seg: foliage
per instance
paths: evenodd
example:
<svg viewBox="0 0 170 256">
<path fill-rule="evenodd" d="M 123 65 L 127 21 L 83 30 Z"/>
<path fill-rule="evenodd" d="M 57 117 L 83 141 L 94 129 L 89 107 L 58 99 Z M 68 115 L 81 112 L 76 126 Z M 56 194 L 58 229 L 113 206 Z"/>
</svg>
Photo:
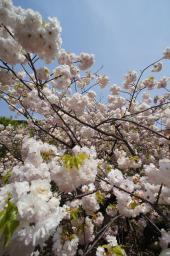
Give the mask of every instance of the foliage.
<svg viewBox="0 0 170 256">
<path fill-rule="evenodd" d="M 63 163 L 65 168 L 69 170 L 74 168 L 79 169 L 84 163 L 87 158 L 88 160 L 88 156 L 87 154 L 82 152 L 83 153 L 74 154 L 76 155 L 72 154 L 64 154 L 61 158 L 61 159 Z"/>
<path fill-rule="evenodd" d="M 26 125 L 27 122 L 24 120 L 15 120 L 11 118 L 8 118 L 4 116 L 0 116 L 0 124 L 4 125 L 5 126 L 11 125 L 12 126 L 16 127 L 20 125 Z"/>
<path fill-rule="evenodd" d="M 0 211 L 0 232 L 1 230 L 2 237 L 4 241 L 4 245 L 7 246 L 11 239 L 13 235 L 13 234 L 19 225 L 18 214 L 18 210 L 16 206 L 9 200 L 8 199 L 7 204 L 4 210 Z"/>
</svg>

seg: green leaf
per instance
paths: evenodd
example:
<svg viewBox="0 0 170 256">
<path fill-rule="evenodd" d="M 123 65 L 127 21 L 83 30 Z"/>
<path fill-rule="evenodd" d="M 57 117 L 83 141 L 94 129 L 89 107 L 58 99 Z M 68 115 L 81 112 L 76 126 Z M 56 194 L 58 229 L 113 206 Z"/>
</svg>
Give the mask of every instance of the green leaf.
<svg viewBox="0 0 170 256">
<path fill-rule="evenodd" d="M 84 164 L 85 160 L 89 158 L 89 156 L 85 153 L 81 152 L 83 153 L 79 153 L 75 155 L 73 154 L 65 154 L 61 157 L 62 163 L 63 161 L 64 166 L 66 169 L 70 169 L 74 168 L 78 169 Z"/>
<path fill-rule="evenodd" d="M 76 208 L 70 208 L 70 211 L 69 209 L 71 219 L 76 220 L 78 219 L 80 214 L 81 214 L 82 210 L 82 208 L 80 207 Z"/>
<path fill-rule="evenodd" d="M 14 203 L 13 203 L 9 200 L 8 200 L 6 208 L 0 212 L 0 232 L 1 232 L 4 239 L 4 246 L 7 246 L 11 239 L 13 234 L 19 225 L 19 221 L 17 217 L 18 217 L 18 210 Z"/>
<path fill-rule="evenodd" d="M 109 244 L 105 244 L 101 246 L 102 248 L 107 249 L 111 246 Z"/>
<path fill-rule="evenodd" d="M 28 121 L 22 120 L 13 120 L 12 118 L 8 118 L 3 116 L 0 116 L 0 124 L 4 125 L 5 126 L 11 125 L 11 126 L 15 127 L 22 126 L 20 125 L 25 126 L 26 126 L 27 122 Z"/>
<path fill-rule="evenodd" d="M 12 172 L 11 168 L 10 170 L 8 170 L 6 174 L 2 176 L 2 180 L 4 184 L 7 184 L 9 181 L 10 176 L 11 177 Z"/>
<path fill-rule="evenodd" d="M 15 84 L 14 87 L 16 90 L 19 89 L 21 89 L 25 86 L 20 82 L 19 82 Z"/>
<path fill-rule="evenodd" d="M 153 81 L 154 79 L 154 77 L 153 76 L 149 76 L 147 79 L 150 81 Z"/>
<path fill-rule="evenodd" d="M 109 209 L 116 209 L 117 208 L 117 204 L 111 204 L 111 203 L 106 207 Z"/>
<path fill-rule="evenodd" d="M 135 209 L 138 205 L 138 203 L 134 200 L 132 200 L 128 206 L 130 209 Z"/>
<path fill-rule="evenodd" d="M 122 247 L 118 245 L 118 246 L 111 247 L 109 250 L 109 252 L 111 252 L 115 254 L 115 256 L 125 256 L 126 255 L 124 249 L 120 248 Z"/>
<path fill-rule="evenodd" d="M 7 246 L 12 237 L 13 234 L 19 225 L 19 221 L 18 220 L 14 220 L 12 221 L 7 221 L 7 222 L 4 229 L 4 245 Z"/>
<path fill-rule="evenodd" d="M 134 156 L 129 157 L 129 159 L 134 161 L 137 162 L 140 160 L 139 156 L 136 155 Z"/>
<path fill-rule="evenodd" d="M 5 210 L 2 210 L 0 213 L 0 230 L 4 227 L 6 220 L 6 216 L 5 212 L 6 214 Z"/>
<path fill-rule="evenodd" d="M 103 205 L 105 201 L 105 198 L 103 194 L 99 191 L 97 191 L 96 194 L 96 198 L 98 203 Z"/>
<path fill-rule="evenodd" d="M 108 174 L 112 169 L 111 165 L 107 165 L 106 168 L 106 173 Z"/>
</svg>

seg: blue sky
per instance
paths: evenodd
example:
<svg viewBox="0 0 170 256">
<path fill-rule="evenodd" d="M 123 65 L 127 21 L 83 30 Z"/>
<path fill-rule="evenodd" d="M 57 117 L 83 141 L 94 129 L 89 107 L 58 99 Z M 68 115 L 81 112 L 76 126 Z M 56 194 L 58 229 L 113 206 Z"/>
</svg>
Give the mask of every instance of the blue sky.
<svg viewBox="0 0 170 256">
<path fill-rule="evenodd" d="M 170 17 L 169 19 L 170 4 L 170 0 L 47 0 L 13 0 L 14 4 L 22 6 L 24 8 L 31 8 L 40 12 L 44 18 L 51 16 L 57 16 L 61 23 L 62 28 L 63 48 L 76 53 L 83 51 L 95 54 L 96 60 L 96 69 L 104 64 L 103 72 L 109 76 L 111 83 L 115 83 L 120 84 L 123 79 L 123 75 L 130 69 L 140 70 L 161 56 L 164 49 L 170 45 Z M 0 115 L 9 115 L 9 111 L 5 105 L 1 103 Z M 168 71 L 170 69 L 170 63 L 167 63 L 164 74 L 169 76 Z"/>
</svg>

